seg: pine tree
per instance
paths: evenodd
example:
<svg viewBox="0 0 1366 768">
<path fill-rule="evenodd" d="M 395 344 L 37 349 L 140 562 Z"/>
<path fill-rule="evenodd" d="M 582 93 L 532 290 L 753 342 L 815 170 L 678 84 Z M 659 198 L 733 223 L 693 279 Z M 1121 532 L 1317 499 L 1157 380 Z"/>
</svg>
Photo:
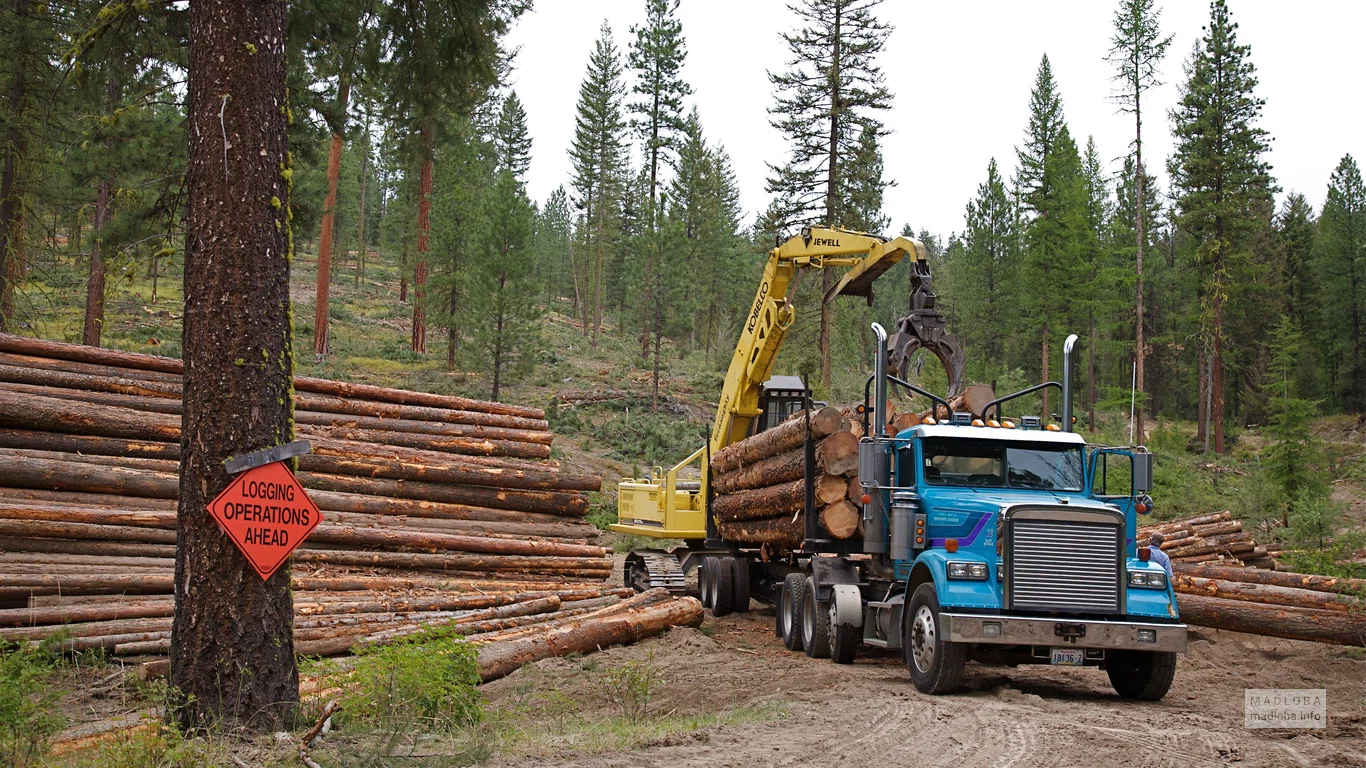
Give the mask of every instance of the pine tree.
<svg viewBox="0 0 1366 768">
<path fill-rule="evenodd" d="M 532 369 L 539 351 L 540 310 L 536 300 L 541 292 L 529 263 L 535 210 L 525 193 L 523 176 L 517 172 L 529 168 L 531 141 L 515 95 L 510 93 L 503 103 L 495 140 L 495 177 L 483 200 L 484 232 L 479 239 L 480 258 L 471 266 L 467 296 L 470 343 L 466 349 L 478 367 L 491 371 L 491 399 L 497 401 L 507 380 Z"/>
<path fill-rule="evenodd" d="M 993 381 L 1009 369 L 1006 363 L 1008 340 L 1018 314 L 1018 275 L 1021 268 L 1017 232 L 1018 214 L 1015 203 L 993 157 L 988 165 L 986 179 L 978 186 L 976 196 L 967 204 L 965 229 L 958 248 L 949 247 L 948 292 L 954 314 L 952 326 L 964 345 L 969 373 L 978 380 Z"/>
<path fill-rule="evenodd" d="M 578 282 L 575 275 L 572 248 L 572 235 L 573 223 L 568 196 L 561 185 L 550 194 L 538 213 L 535 230 L 536 262 L 543 277 L 542 281 L 546 287 L 547 306 L 554 310 L 561 297 L 567 296 L 573 300 L 576 314 L 578 310 Z"/>
<path fill-rule="evenodd" d="M 580 321 L 586 335 L 590 333 L 595 349 L 604 307 L 604 267 L 620 226 L 620 205 L 625 191 L 626 165 L 624 134 L 626 124 L 622 110 L 625 89 L 620 56 L 609 25 L 604 20 L 580 90 L 575 125 L 575 134 L 570 154 L 574 170 L 573 186 L 575 207 L 581 210 L 579 241 L 582 245 L 582 282 L 585 301 L 580 306 Z"/>
<path fill-rule="evenodd" d="M 1086 396 L 1088 423 L 1093 428 L 1096 423 L 1095 408 L 1097 399 L 1096 388 L 1098 375 L 1096 357 L 1100 341 L 1098 326 L 1115 311 L 1105 278 L 1110 255 L 1106 246 L 1108 231 L 1113 213 L 1113 205 L 1098 150 L 1093 137 L 1088 137 L 1085 153 L 1082 160 L 1082 183 L 1085 193 L 1086 231 L 1084 239 L 1083 254 L 1085 280 L 1077 286 L 1078 310 L 1084 308 L 1087 322 L 1087 385 Z"/>
<path fill-rule="evenodd" d="M 1206 344 L 1209 357 L 1210 421 L 1216 453 L 1224 453 L 1225 390 L 1224 375 L 1225 311 L 1231 289 L 1248 259 L 1251 237 L 1261 223 L 1256 204 L 1269 199 L 1273 184 L 1262 155 L 1267 149 L 1266 131 L 1254 126 L 1265 102 L 1252 93 L 1258 82 L 1248 46 L 1239 44 L 1224 0 L 1211 3 L 1211 19 L 1186 68 L 1189 75 L 1181 90 L 1181 100 L 1172 114 L 1176 144 L 1170 170 L 1180 194 L 1177 202 L 1183 228 L 1195 236 L 1206 320 Z"/>
<path fill-rule="evenodd" d="M 1282 524 L 1288 525 L 1290 516 L 1299 506 L 1317 501 L 1324 495 L 1324 485 L 1315 468 L 1321 448 L 1312 431 L 1312 422 L 1317 413 L 1316 403 L 1301 397 L 1296 384 L 1306 343 L 1305 338 L 1290 318 L 1283 315 L 1274 332 L 1267 388 L 1271 395 L 1268 431 L 1274 442 L 1267 451 L 1267 469 L 1269 477 L 1278 487 L 1282 508 Z"/>
<path fill-rule="evenodd" d="M 647 352 L 652 339 L 654 348 L 652 410 L 658 411 L 658 399 L 662 316 L 665 312 L 659 275 L 667 270 L 661 262 L 663 251 L 658 219 L 664 208 L 657 195 L 661 162 L 667 163 L 676 157 L 684 127 L 683 100 L 692 90 L 680 77 L 686 53 L 681 24 L 676 17 L 679 0 L 646 0 L 647 24 L 631 29 L 636 36 L 628 55 L 628 62 L 637 79 L 632 93 L 638 98 L 630 104 L 631 124 L 643 141 L 649 180 L 647 228 L 650 234 L 646 241 L 645 303 L 649 308 L 641 337 L 643 354 Z"/>
<path fill-rule="evenodd" d="M 770 165 L 766 190 L 774 196 L 774 224 L 781 230 L 804 224 L 839 226 L 847 205 L 843 199 L 846 160 L 866 126 L 879 127 L 872 114 L 890 108 L 891 96 L 876 58 L 885 46 L 892 27 L 876 18 L 875 11 L 881 0 L 805 0 L 792 8 L 800 16 L 801 29 L 782 35 L 791 57 L 783 74 L 768 74 L 775 90 L 775 104 L 770 109 L 771 123 L 783 134 L 789 145 L 788 159 L 780 166 Z M 831 305 L 821 302 L 819 332 L 820 382 L 827 390 L 831 387 L 830 352 Z M 822 270 L 822 291 L 832 288 L 835 277 L 832 271 Z"/>
<path fill-rule="evenodd" d="M 880 125 L 873 123 L 865 123 L 860 131 L 858 141 L 848 159 L 847 172 L 842 180 L 844 189 L 841 195 L 843 214 L 841 218 L 843 226 L 859 231 L 880 234 L 890 227 L 890 219 L 882 212 L 885 189 L 895 184 L 884 180 L 884 164 L 881 146 L 882 131 Z"/>
<path fill-rule="evenodd" d="M 1303 396 L 1315 398 L 1321 393 L 1320 373 L 1325 364 L 1321 351 L 1333 347 L 1327 338 L 1319 342 L 1323 332 L 1322 309 L 1325 298 L 1323 288 L 1315 272 L 1314 250 L 1316 222 L 1312 207 L 1301 193 L 1288 193 L 1275 222 L 1279 248 L 1284 254 L 1283 270 L 1277 282 L 1284 290 L 1282 313 L 1301 329 L 1311 343 L 1303 352 L 1297 375 L 1297 386 Z M 1338 334 L 1331 333 L 1329 339 Z"/>
<path fill-rule="evenodd" d="M 1334 341 L 1336 390 L 1343 405 L 1354 413 L 1366 409 L 1366 361 L 1363 357 L 1363 335 L 1366 331 L 1366 192 L 1359 167 L 1350 154 L 1344 156 L 1331 176 L 1321 216 L 1318 223 L 1319 233 L 1316 258 L 1325 293 L 1321 300 L 1325 323 Z"/>
<path fill-rule="evenodd" d="M 1144 322 L 1143 258 L 1147 223 L 1145 219 L 1146 177 L 1142 156 L 1142 97 L 1145 92 L 1162 84 L 1158 74 L 1158 68 L 1172 40 L 1172 36 L 1162 37 L 1160 29 L 1160 11 L 1154 6 L 1154 0 L 1121 0 L 1114 17 L 1115 33 L 1108 59 L 1118 69 L 1113 79 L 1121 85 L 1116 97 L 1121 111 L 1133 114 L 1135 121 L 1134 155 L 1136 168 L 1135 245 L 1136 300 L 1135 314 L 1135 378 L 1138 391 L 1146 393 L 1145 360 L 1147 355 Z M 1140 444 L 1144 441 L 1143 408 L 1136 411 L 1135 438 Z"/>
</svg>

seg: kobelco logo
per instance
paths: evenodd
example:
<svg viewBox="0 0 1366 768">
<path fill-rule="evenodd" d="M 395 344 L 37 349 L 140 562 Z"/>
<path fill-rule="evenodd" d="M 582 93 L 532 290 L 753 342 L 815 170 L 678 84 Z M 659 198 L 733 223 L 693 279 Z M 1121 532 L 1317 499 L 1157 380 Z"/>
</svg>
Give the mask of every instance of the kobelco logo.
<svg viewBox="0 0 1366 768">
<path fill-rule="evenodd" d="M 758 317 L 765 301 L 769 290 L 769 282 L 762 283 L 755 301 L 746 330 L 752 332 L 756 326 Z"/>
</svg>

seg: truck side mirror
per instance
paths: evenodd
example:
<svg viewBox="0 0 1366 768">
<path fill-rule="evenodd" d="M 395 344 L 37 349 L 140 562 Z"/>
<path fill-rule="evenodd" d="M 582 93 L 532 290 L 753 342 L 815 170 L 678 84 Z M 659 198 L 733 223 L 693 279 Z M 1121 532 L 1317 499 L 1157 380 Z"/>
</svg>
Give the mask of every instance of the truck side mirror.
<svg viewBox="0 0 1366 768">
<path fill-rule="evenodd" d="M 1153 463 L 1153 453 L 1135 453 L 1133 457 L 1134 461 L 1133 468 L 1133 481 L 1135 494 L 1144 494 L 1152 489 Z"/>
</svg>

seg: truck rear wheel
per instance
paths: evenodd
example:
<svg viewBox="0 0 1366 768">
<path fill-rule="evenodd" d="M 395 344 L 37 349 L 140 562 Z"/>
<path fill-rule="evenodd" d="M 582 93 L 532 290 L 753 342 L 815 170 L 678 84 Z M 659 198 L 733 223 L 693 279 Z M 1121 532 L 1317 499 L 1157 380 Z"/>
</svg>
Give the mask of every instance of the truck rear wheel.
<svg viewBox="0 0 1366 768">
<path fill-rule="evenodd" d="M 906 610 L 903 631 L 903 646 L 907 664 L 913 683 L 920 692 L 932 695 L 949 693 L 960 688 L 965 674 L 966 645 L 949 642 L 939 631 L 940 608 L 933 583 L 924 583 L 916 589 Z"/>
<path fill-rule="evenodd" d="M 818 602 L 816 586 L 813 579 L 809 578 L 805 580 L 801 614 L 802 639 L 805 652 L 810 658 L 828 658 L 830 654 L 830 629 L 829 604 Z"/>
<path fill-rule="evenodd" d="M 1107 662 L 1107 673 L 1114 689 L 1123 698 L 1156 702 L 1164 697 L 1172 685 L 1178 657 L 1172 652 L 1118 650 L 1112 652 Z"/>
<path fill-rule="evenodd" d="M 733 577 L 733 567 L 731 558 L 709 558 L 713 565 L 711 586 L 713 593 L 712 607 L 713 615 L 718 618 L 726 616 L 732 613 L 734 600 Z"/>
<path fill-rule="evenodd" d="M 801 573 L 790 573 L 785 579 L 781 590 L 777 612 L 780 631 L 785 647 L 791 651 L 803 651 L 803 644 L 801 626 L 801 612 L 807 578 Z"/>
<path fill-rule="evenodd" d="M 735 611 L 745 613 L 749 611 L 751 597 L 749 571 L 749 561 L 742 557 L 730 558 L 730 562 L 733 567 L 732 579 L 733 591 L 733 602 L 732 607 Z"/>
</svg>

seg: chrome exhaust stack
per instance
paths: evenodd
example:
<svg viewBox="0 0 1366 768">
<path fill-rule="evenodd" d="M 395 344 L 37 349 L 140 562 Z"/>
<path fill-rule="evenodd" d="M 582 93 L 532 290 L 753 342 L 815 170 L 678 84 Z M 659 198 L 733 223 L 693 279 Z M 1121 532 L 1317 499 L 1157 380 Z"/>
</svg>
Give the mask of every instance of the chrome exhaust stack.
<svg viewBox="0 0 1366 768">
<path fill-rule="evenodd" d="M 887 511 L 883 496 L 883 489 L 890 485 L 891 442 L 884 438 L 886 418 L 888 349 L 888 335 L 880 324 L 872 322 L 871 327 L 877 338 L 871 424 L 867 433 L 860 441 L 859 482 L 868 501 L 863 505 L 864 539 L 864 553 L 885 555 L 889 548 Z"/>
<path fill-rule="evenodd" d="M 1073 351 L 1079 336 L 1071 333 L 1066 339 L 1063 346 L 1063 358 L 1061 431 L 1066 432 L 1073 432 L 1073 417 L 1074 395 L 1073 389 L 1074 373 Z"/>
</svg>

